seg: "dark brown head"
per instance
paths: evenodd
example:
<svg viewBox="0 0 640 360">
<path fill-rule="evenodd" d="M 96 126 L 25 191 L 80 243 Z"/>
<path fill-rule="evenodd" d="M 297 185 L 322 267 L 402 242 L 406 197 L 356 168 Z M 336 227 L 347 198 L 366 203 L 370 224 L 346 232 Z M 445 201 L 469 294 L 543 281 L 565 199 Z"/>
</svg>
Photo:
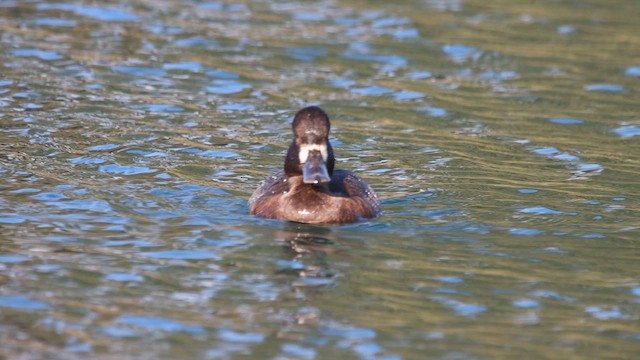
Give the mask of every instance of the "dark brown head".
<svg viewBox="0 0 640 360">
<path fill-rule="evenodd" d="M 333 171 L 335 160 L 329 140 L 330 123 L 328 115 L 320 108 L 316 106 L 312 106 L 301 109 L 295 116 L 292 125 L 294 135 L 294 139 L 289 148 L 285 162 L 285 171 L 288 177 L 303 175 L 303 182 L 309 184 L 320 184 L 330 182 Z"/>
</svg>

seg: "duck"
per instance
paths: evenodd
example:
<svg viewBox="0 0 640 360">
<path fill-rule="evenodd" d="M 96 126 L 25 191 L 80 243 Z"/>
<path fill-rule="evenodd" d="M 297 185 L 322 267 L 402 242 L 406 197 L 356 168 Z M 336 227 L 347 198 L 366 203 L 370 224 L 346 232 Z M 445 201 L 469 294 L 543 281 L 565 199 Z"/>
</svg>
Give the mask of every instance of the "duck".
<svg viewBox="0 0 640 360">
<path fill-rule="evenodd" d="M 377 218 L 381 213 L 381 207 L 376 193 L 365 181 L 349 170 L 334 169 L 336 160 L 329 139 L 331 125 L 329 117 L 325 111 L 317 106 L 309 106 L 297 111 L 292 122 L 293 138 L 286 155 L 283 169 L 265 179 L 253 193 L 248 202 L 250 214 L 264 218 L 284 220 L 301 223 L 318 224 L 338 224 L 351 223 L 366 219 Z"/>
</svg>

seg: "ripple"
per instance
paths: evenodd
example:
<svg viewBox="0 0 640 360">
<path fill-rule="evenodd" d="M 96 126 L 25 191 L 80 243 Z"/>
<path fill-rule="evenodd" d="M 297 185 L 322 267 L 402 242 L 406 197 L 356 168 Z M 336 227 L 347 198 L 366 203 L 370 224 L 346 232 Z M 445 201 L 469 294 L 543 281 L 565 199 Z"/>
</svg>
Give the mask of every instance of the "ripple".
<svg viewBox="0 0 640 360">
<path fill-rule="evenodd" d="M 167 157 L 168 155 L 169 154 L 163 152 L 157 151 L 148 150 L 136 149 L 130 149 L 125 152 L 129 154 L 140 155 L 144 157 Z"/>
<path fill-rule="evenodd" d="M 149 76 L 162 77 L 167 75 L 166 71 L 159 69 L 143 67 L 118 66 L 117 66 L 112 66 L 112 71 L 120 73 L 134 76 L 138 76 L 149 77 Z"/>
<path fill-rule="evenodd" d="M 0 255 L 0 263 L 17 263 L 24 262 L 32 260 L 31 259 L 27 257 L 14 255 Z"/>
<path fill-rule="evenodd" d="M 8 295 L 6 296 L 0 296 L 0 307 L 11 308 L 22 310 L 42 310 L 50 308 L 50 306 L 48 303 L 37 300 L 32 299 L 31 297 L 20 295 Z"/>
<path fill-rule="evenodd" d="M 547 247 L 543 249 L 543 252 L 553 254 L 558 254 L 563 255 L 568 253 L 568 251 L 561 249 L 557 247 Z"/>
<path fill-rule="evenodd" d="M 327 52 L 324 48 L 302 47 L 296 47 L 294 48 L 287 48 L 286 50 L 290 55 L 290 57 L 296 60 L 305 61 L 314 61 L 318 57 L 326 56 Z"/>
<path fill-rule="evenodd" d="M 360 53 L 347 52 L 342 54 L 341 57 L 349 60 L 364 61 L 384 63 L 389 65 L 393 65 L 396 67 L 402 67 L 407 65 L 407 61 L 404 57 L 389 55 L 380 55 Z"/>
<path fill-rule="evenodd" d="M 102 332 L 106 335 L 112 337 L 125 338 L 138 336 L 138 333 L 128 329 L 116 327 L 108 326 L 102 328 Z"/>
<path fill-rule="evenodd" d="M 482 51 L 474 47 L 460 44 L 448 44 L 442 46 L 442 49 L 445 54 L 450 57 L 450 59 L 456 63 L 463 63 L 469 60 L 476 60 L 482 55 Z"/>
<path fill-rule="evenodd" d="M 433 76 L 431 72 L 427 71 L 413 71 L 406 74 L 405 77 L 412 80 L 419 80 L 431 78 Z"/>
<path fill-rule="evenodd" d="M 196 4 L 197 7 L 202 9 L 219 11 L 234 12 L 243 14 L 249 11 L 246 5 L 242 4 L 228 4 L 221 2 L 212 1 L 210 2 L 204 2 Z"/>
<path fill-rule="evenodd" d="M 333 278 L 311 277 L 301 277 L 292 283 L 292 286 L 299 287 L 318 287 L 329 286 L 335 283 L 335 281 Z"/>
<path fill-rule="evenodd" d="M 389 88 L 381 86 L 373 85 L 371 86 L 359 87 L 351 89 L 351 92 L 356 94 L 363 95 L 367 95 L 374 96 L 387 94 L 393 92 L 393 90 Z"/>
<path fill-rule="evenodd" d="M 342 88 L 348 88 L 356 84 L 357 83 L 355 80 L 339 78 L 335 78 L 337 79 L 332 79 L 327 82 L 331 85 Z"/>
<path fill-rule="evenodd" d="M 607 309 L 597 306 L 589 306 L 585 308 L 586 312 L 590 314 L 595 318 L 600 320 L 621 319 L 628 317 L 616 306 L 609 308 L 611 309 Z"/>
<path fill-rule="evenodd" d="M 104 246 L 112 247 L 117 246 L 125 246 L 146 247 L 155 247 L 162 246 L 159 244 L 144 240 L 111 240 L 103 243 Z"/>
<path fill-rule="evenodd" d="M 479 77 L 484 79 L 499 80 L 511 80 L 516 79 L 520 77 L 516 72 L 512 71 L 504 70 L 506 71 L 486 71 L 479 74 Z"/>
<path fill-rule="evenodd" d="M 591 84 L 593 85 L 588 85 L 583 88 L 587 91 L 598 92 L 613 92 L 617 93 L 622 92 L 625 90 L 624 86 L 616 84 Z"/>
<path fill-rule="evenodd" d="M 244 240 L 222 239 L 205 239 L 207 240 L 202 241 L 208 245 L 212 245 L 218 248 L 222 248 L 233 247 L 246 244 Z"/>
<path fill-rule="evenodd" d="M 276 263 L 277 266 L 281 268 L 287 268 L 299 270 L 306 268 L 304 264 L 298 261 L 288 260 L 278 260 Z"/>
<path fill-rule="evenodd" d="M 31 196 L 32 199 L 43 201 L 55 201 L 66 198 L 66 196 L 62 194 L 58 193 L 50 192 L 44 192 Z"/>
<path fill-rule="evenodd" d="M 579 180 L 587 178 L 587 177 L 599 174 L 604 171 L 604 167 L 602 165 L 595 163 L 581 163 L 576 165 L 576 170 L 572 171 L 572 176 L 570 180 Z"/>
<path fill-rule="evenodd" d="M 13 55 L 20 57 L 36 57 L 42 60 L 56 60 L 64 58 L 62 55 L 54 51 L 50 51 L 35 49 L 16 49 L 12 51 Z"/>
<path fill-rule="evenodd" d="M 575 28 L 573 26 L 569 25 L 562 25 L 558 27 L 556 31 L 558 34 L 565 35 L 571 34 L 575 32 Z"/>
<path fill-rule="evenodd" d="M 281 346 L 281 350 L 293 358 L 300 359 L 313 359 L 317 357 L 316 349 L 301 346 L 296 344 L 286 343 Z"/>
<path fill-rule="evenodd" d="M 170 104 L 146 104 L 144 105 L 138 106 L 135 108 L 142 110 L 150 112 L 182 112 L 185 110 L 182 107 Z"/>
<path fill-rule="evenodd" d="M 59 18 L 38 18 L 29 22 L 35 25 L 45 26 L 58 27 L 75 27 L 78 23 L 74 20 Z"/>
<path fill-rule="evenodd" d="M 216 70 L 211 70 L 204 73 L 208 76 L 214 77 L 222 79 L 237 79 L 241 76 L 239 74 L 231 72 L 218 69 L 214 69 Z"/>
<path fill-rule="evenodd" d="M 296 11 L 296 12 L 292 14 L 294 19 L 306 22 L 318 22 L 325 21 L 326 19 L 326 15 L 322 13 L 317 12 L 305 11 Z"/>
<path fill-rule="evenodd" d="M 425 6 L 432 9 L 440 11 L 446 11 L 457 12 L 462 11 L 463 7 L 463 0 L 424 0 Z"/>
<path fill-rule="evenodd" d="M 595 163 L 582 163 L 577 165 L 577 167 L 579 171 L 588 172 L 595 172 L 593 171 L 599 172 L 603 171 L 604 168 L 599 164 Z"/>
<path fill-rule="evenodd" d="M 162 65 L 163 70 L 176 70 L 187 71 L 198 72 L 202 71 L 203 67 L 202 65 L 196 62 L 181 62 L 179 63 L 166 63 Z"/>
<path fill-rule="evenodd" d="M 187 260 L 203 260 L 208 259 L 217 260 L 221 260 L 221 257 L 217 254 L 209 251 L 195 250 L 169 250 L 165 251 L 143 252 L 139 254 L 146 257 L 162 259 Z"/>
<path fill-rule="evenodd" d="M 445 109 L 437 107 L 433 107 L 430 106 L 426 107 L 421 107 L 417 109 L 417 111 L 425 113 L 433 117 L 443 117 L 448 115 L 448 111 Z"/>
<path fill-rule="evenodd" d="M 363 342 L 352 345 L 353 349 L 362 359 L 375 359 L 379 355 L 381 355 L 384 351 L 382 347 L 379 344 L 371 342 Z M 396 360 L 402 359 L 401 358 L 390 356 L 386 356 L 385 359 Z"/>
<path fill-rule="evenodd" d="M 548 299 L 554 299 L 559 300 L 565 302 L 572 303 L 576 301 L 577 299 L 573 297 L 564 295 L 562 295 L 554 291 L 548 290 L 535 290 L 532 295 L 536 297 Z"/>
<path fill-rule="evenodd" d="M 508 230 L 510 234 L 526 236 L 531 236 L 538 235 L 544 233 L 544 231 L 543 230 L 524 228 L 513 228 Z"/>
<path fill-rule="evenodd" d="M 479 304 L 467 303 L 459 301 L 454 299 L 443 297 L 432 297 L 432 299 L 437 301 L 443 304 L 451 309 L 455 312 L 461 315 L 468 317 L 472 317 L 483 312 L 487 311 L 488 308 L 486 306 Z"/>
<path fill-rule="evenodd" d="M 393 26 L 412 24 L 411 20 L 405 17 L 397 17 L 389 16 L 391 17 L 387 17 L 379 19 L 374 20 L 371 24 L 372 26 L 377 28 Z"/>
<path fill-rule="evenodd" d="M 181 47 L 209 47 L 214 48 L 219 46 L 219 43 L 217 41 L 203 37 L 197 36 L 196 37 L 192 37 L 181 39 L 175 41 L 175 45 Z"/>
<path fill-rule="evenodd" d="M 6 217 L 4 213 L 0 218 L 0 223 L 7 224 L 19 224 L 24 222 L 26 219 L 17 214 L 5 214 L 11 216 L 7 216 Z"/>
<path fill-rule="evenodd" d="M 120 145 L 114 144 L 108 143 L 110 144 L 104 144 L 91 146 L 86 148 L 87 151 L 104 151 L 116 149 L 120 147 Z"/>
<path fill-rule="evenodd" d="M 27 102 L 29 103 L 22 103 L 21 106 L 26 110 L 37 110 L 42 108 L 43 106 L 39 104 L 33 103 Z"/>
<path fill-rule="evenodd" d="M 156 172 L 157 170 L 146 167 L 128 166 L 121 165 L 117 164 L 111 164 L 109 165 L 103 165 L 99 167 L 99 171 L 107 173 L 126 175 L 126 176 L 133 175 L 152 173 Z"/>
<path fill-rule="evenodd" d="M 35 193 L 37 193 L 41 191 L 40 189 L 34 188 L 20 188 L 22 189 L 18 189 L 10 191 L 10 193 L 15 194 Z"/>
<path fill-rule="evenodd" d="M 554 123 L 563 125 L 567 125 L 580 124 L 584 123 L 584 120 L 572 118 L 549 118 L 548 121 Z"/>
<path fill-rule="evenodd" d="M 518 210 L 518 212 L 527 214 L 542 215 L 558 215 L 569 214 L 562 211 L 554 210 L 546 207 L 540 206 L 536 207 L 531 207 Z"/>
<path fill-rule="evenodd" d="M 530 299 L 517 299 L 519 300 L 515 300 L 512 302 L 513 306 L 521 308 L 535 308 L 540 306 L 540 304 L 538 301 Z"/>
<path fill-rule="evenodd" d="M 561 153 L 557 148 L 553 147 L 544 147 L 540 148 L 536 148 L 529 150 L 536 154 L 546 156 L 557 160 L 566 161 L 578 161 L 581 159 L 574 155 L 567 153 Z"/>
<path fill-rule="evenodd" d="M 438 277 L 437 280 L 443 283 L 452 284 L 458 283 L 462 283 L 463 281 L 463 279 L 458 277 L 452 276 L 440 276 L 442 277 Z"/>
<path fill-rule="evenodd" d="M 12 97 L 15 98 L 24 98 L 41 97 L 42 95 L 41 93 L 33 91 L 21 91 L 19 92 L 13 93 Z"/>
<path fill-rule="evenodd" d="M 558 153 L 559 151 L 557 148 L 553 147 L 545 147 L 541 148 L 537 148 L 530 150 L 533 152 L 539 155 L 550 155 Z"/>
<path fill-rule="evenodd" d="M 111 205 L 107 202 L 103 200 L 85 199 L 76 199 L 78 200 L 64 201 L 50 202 L 47 204 L 53 205 L 57 207 L 62 209 L 77 210 L 92 211 L 96 212 L 105 213 L 113 211 Z"/>
<path fill-rule="evenodd" d="M 204 150 L 192 147 L 187 148 L 183 148 L 173 149 L 173 150 L 190 154 L 195 154 L 201 156 L 212 158 L 236 158 L 241 156 L 236 153 L 232 152 L 216 150 L 210 149 Z"/>
<path fill-rule="evenodd" d="M 519 191 L 517 192 L 524 194 L 533 194 L 539 192 L 539 190 L 535 189 L 522 188 L 517 190 Z"/>
<path fill-rule="evenodd" d="M 387 35 L 399 40 L 410 39 L 419 37 L 419 31 L 414 28 L 409 28 L 399 27 L 401 28 L 385 29 L 375 29 L 374 32 L 378 35 Z"/>
<path fill-rule="evenodd" d="M 182 34 L 185 30 L 177 26 L 173 26 L 153 25 L 146 25 L 145 24 L 144 29 L 158 35 L 175 35 Z"/>
<path fill-rule="evenodd" d="M 401 91 L 394 93 L 393 96 L 397 101 L 403 101 L 419 99 L 424 97 L 425 96 L 423 93 L 412 91 Z"/>
<path fill-rule="evenodd" d="M 612 130 L 612 132 L 619 136 L 623 138 L 628 138 L 636 136 L 640 136 L 640 126 L 636 125 L 625 125 Z"/>
<path fill-rule="evenodd" d="M 339 324 L 330 324 L 330 327 L 323 331 L 323 334 L 327 336 L 333 336 L 344 339 L 350 339 L 354 340 L 361 339 L 374 339 L 376 336 L 376 331 L 368 328 L 349 327 Z"/>
<path fill-rule="evenodd" d="M 125 273 L 107 273 L 105 277 L 105 279 L 109 281 L 124 282 L 140 282 L 145 281 L 143 277 L 137 274 Z"/>
<path fill-rule="evenodd" d="M 625 71 L 625 75 L 627 76 L 640 77 L 640 66 L 629 66 Z"/>
<path fill-rule="evenodd" d="M 229 104 L 224 104 L 218 107 L 219 110 L 226 111 L 251 111 L 255 110 L 255 106 L 254 105 L 238 103 L 227 103 Z"/>
<path fill-rule="evenodd" d="M 218 79 L 212 81 L 213 86 L 208 86 L 204 89 L 208 92 L 218 94 L 232 94 L 244 91 L 253 87 L 249 84 L 248 84 L 233 80 Z"/>
<path fill-rule="evenodd" d="M 128 325 L 142 328 L 151 331 L 180 332 L 184 332 L 202 334 L 206 332 L 204 328 L 200 326 L 186 324 L 182 322 L 159 316 L 152 316 L 138 315 L 124 314 L 115 319 L 116 324 Z"/>
<path fill-rule="evenodd" d="M 68 159 L 68 161 L 74 164 L 93 165 L 104 163 L 110 160 L 100 158 L 88 157 L 76 157 L 78 158 L 74 158 Z"/>
<path fill-rule="evenodd" d="M 238 332 L 228 329 L 219 329 L 218 335 L 221 340 L 232 342 L 249 343 L 260 343 L 264 341 L 265 335 L 261 333 L 255 332 Z"/>
<path fill-rule="evenodd" d="M 573 162 L 578 161 L 581 159 L 580 158 L 574 155 L 567 153 L 561 153 L 553 156 L 554 159 L 564 161 L 571 161 Z"/>
<path fill-rule="evenodd" d="M 78 4 L 68 4 L 56 3 L 50 4 L 44 3 L 36 5 L 38 10 L 56 10 L 69 11 L 75 13 L 76 15 L 83 16 L 97 20 L 108 22 L 131 22 L 140 20 L 141 19 L 137 16 L 122 10 L 113 8 L 93 6 L 86 6 Z"/>
<path fill-rule="evenodd" d="M 34 268 L 39 272 L 46 273 L 54 273 L 65 269 L 61 266 L 60 265 L 46 264 L 40 264 L 42 265 L 38 265 Z"/>
</svg>

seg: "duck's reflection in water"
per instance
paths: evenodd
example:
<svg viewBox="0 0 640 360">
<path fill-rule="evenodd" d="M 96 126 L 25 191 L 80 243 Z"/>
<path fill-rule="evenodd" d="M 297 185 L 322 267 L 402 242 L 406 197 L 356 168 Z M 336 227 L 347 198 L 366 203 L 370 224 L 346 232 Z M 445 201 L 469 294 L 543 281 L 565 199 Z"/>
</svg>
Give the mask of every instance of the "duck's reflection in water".
<svg viewBox="0 0 640 360">
<path fill-rule="evenodd" d="M 303 288 L 313 288 L 333 285 L 336 273 L 330 266 L 330 262 L 327 255 L 343 253 L 336 248 L 337 239 L 333 236 L 330 228 L 306 224 L 289 222 L 286 226 L 278 235 L 284 242 L 284 250 L 291 256 L 291 261 L 283 261 L 281 270 L 276 271 L 278 275 L 295 277 L 292 285 L 295 289 L 299 290 Z"/>
</svg>

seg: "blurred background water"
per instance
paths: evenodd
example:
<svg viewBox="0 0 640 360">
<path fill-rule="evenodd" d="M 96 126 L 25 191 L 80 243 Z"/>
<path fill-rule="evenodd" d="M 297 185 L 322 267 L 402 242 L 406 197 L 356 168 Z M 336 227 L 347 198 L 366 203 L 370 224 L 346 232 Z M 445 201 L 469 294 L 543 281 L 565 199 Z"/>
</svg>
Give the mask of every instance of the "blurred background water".
<svg viewBox="0 0 640 360">
<path fill-rule="evenodd" d="M 393 2 L 355 1 L 38 1 L 1 0 L 0 11 L 0 359 L 156 359 L 160 358 L 353 359 L 635 358 L 640 350 L 640 101 L 640 1 L 528 1 L 428 0 Z M 321 227 L 259 219 L 247 214 L 247 199 L 262 178 L 281 168 L 290 136 L 290 120 L 295 111 L 308 104 L 319 104 L 333 117 L 333 143 L 340 167 L 355 170 L 378 191 L 385 213 L 380 219 L 350 225 Z"/>
</svg>

